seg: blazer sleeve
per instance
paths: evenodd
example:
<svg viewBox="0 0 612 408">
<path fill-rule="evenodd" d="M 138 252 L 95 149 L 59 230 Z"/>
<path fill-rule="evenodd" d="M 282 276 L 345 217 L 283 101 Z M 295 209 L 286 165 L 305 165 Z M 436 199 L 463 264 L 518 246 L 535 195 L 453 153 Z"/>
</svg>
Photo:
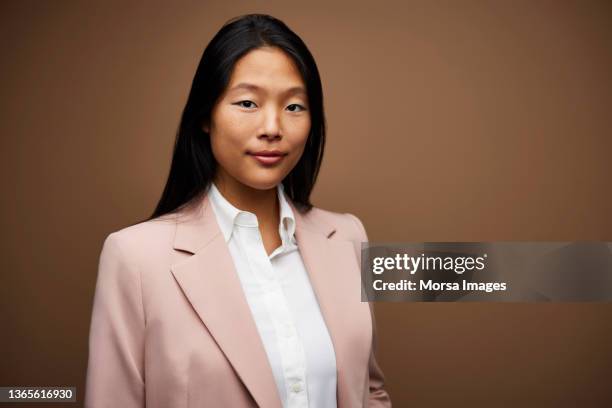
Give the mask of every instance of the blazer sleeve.
<svg viewBox="0 0 612 408">
<path fill-rule="evenodd" d="M 376 326 L 374 310 L 372 302 L 368 302 L 372 319 L 372 335 L 373 333 L 372 349 L 369 360 L 369 395 L 368 406 L 374 408 L 391 408 L 391 403 L 390 396 L 384 388 L 385 379 L 383 373 L 376 360 L 377 341 L 376 332 Z M 353 214 L 347 213 L 351 218 L 357 229 L 360 237 L 356 245 L 356 249 L 358 256 L 360 260 L 361 248 L 361 242 L 368 242 L 368 237 L 362 222 Z"/>
<path fill-rule="evenodd" d="M 120 246 L 117 233 L 111 233 L 104 242 L 99 261 L 89 338 L 89 352 L 86 381 L 85 400 L 85 408 L 132 408 L 145 406 L 144 353 L 145 321 L 139 270 L 130 264 Z"/>
</svg>

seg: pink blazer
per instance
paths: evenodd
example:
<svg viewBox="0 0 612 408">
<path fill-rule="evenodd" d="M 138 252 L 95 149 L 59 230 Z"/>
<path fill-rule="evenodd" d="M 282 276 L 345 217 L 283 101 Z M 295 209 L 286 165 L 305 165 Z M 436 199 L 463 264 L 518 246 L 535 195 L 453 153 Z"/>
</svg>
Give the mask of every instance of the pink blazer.
<svg viewBox="0 0 612 408">
<path fill-rule="evenodd" d="M 90 332 L 85 402 L 87 408 L 127 408 L 136 407 L 163 408 L 218 407 L 242 408 L 251 407 L 282 408 L 270 366 L 229 252 L 206 196 L 197 209 L 140 223 L 110 234 L 105 240 L 100 256 Z M 368 240 L 360 219 L 352 215 L 331 212 L 314 207 L 308 214 L 300 214 L 288 198 L 296 219 L 296 240 L 333 342 L 337 366 L 337 400 L 339 408 L 374 407 L 391 407 L 389 396 L 383 387 L 384 378 L 374 356 L 375 326 L 371 305 L 361 301 L 360 264 L 360 242 Z"/>
</svg>

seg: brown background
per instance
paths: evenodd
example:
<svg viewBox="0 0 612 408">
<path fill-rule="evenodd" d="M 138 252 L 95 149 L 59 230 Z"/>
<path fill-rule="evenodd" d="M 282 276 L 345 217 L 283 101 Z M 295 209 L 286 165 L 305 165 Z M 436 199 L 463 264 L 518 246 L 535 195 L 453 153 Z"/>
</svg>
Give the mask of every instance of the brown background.
<svg viewBox="0 0 612 408">
<path fill-rule="evenodd" d="M 371 241 L 516 240 L 612 240 L 611 138 L 612 122 L 612 4 L 606 1 L 454 1 L 331 3 L 307 1 L 275 2 L 256 5 L 251 2 L 130 2 L 4 1 L 1 5 L 1 174 L 3 179 L 0 302 L 2 320 L 0 385 L 75 385 L 82 401 L 87 357 L 87 339 L 98 258 L 104 236 L 152 213 L 165 181 L 176 128 L 202 50 L 224 21 L 238 14 L 263 11 L 281 18 L 303 38 L 316 58 L 323 79 L 329 135 L 324 165 L 313 199 L 317 207 L 356 214 L 363 220 Z M 381 364 L 387 376 L 389 391 L 396 407 L 612 406 L 612 304 L 481 304 L 377 304 Z"/>
</svg>

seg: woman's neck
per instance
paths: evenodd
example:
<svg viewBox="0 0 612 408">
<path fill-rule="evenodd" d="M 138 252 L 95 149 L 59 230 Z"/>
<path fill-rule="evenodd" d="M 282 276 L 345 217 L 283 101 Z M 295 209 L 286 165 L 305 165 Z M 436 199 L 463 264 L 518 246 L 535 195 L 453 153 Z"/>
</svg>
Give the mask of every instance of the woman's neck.
<svg viewBox="0 0 612 408">
<path fill-rule="evenodd" d="M 214 180 L 215 185 L 219 191 L 227 201 L 240 210 L 246 211 L 256 214 L 259 225 L 279 225 L 280 210 L 277 195 L 277 186 L 267 190 L 259 190 L 246 185 L 228 176 L 217 175 Z"/>
</svg>

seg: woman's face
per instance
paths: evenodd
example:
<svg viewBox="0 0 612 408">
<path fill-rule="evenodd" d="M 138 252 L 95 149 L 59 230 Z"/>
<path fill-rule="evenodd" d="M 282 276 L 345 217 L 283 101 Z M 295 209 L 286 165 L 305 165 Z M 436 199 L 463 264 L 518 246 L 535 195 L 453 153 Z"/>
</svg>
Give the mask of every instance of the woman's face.
<svg viewBox="0 0 612 408">
<path fill-rule="evenodd" d="M 211 123 L 203 125 L 203 130 L 210 134 L 212 151 L 219 165 L 217 177 L 231 183 L 238 182 L 255 189 L 271 189 L 281 182 L 294 167 L 302 155 L 310 129 L 311 123 L 306 89 L 302 77 L 290 57 L 277 47 L 263 47 L 251 51 L 237 61 L 228 85 L 214 107 L 211 116 Z"/>
</svg>

